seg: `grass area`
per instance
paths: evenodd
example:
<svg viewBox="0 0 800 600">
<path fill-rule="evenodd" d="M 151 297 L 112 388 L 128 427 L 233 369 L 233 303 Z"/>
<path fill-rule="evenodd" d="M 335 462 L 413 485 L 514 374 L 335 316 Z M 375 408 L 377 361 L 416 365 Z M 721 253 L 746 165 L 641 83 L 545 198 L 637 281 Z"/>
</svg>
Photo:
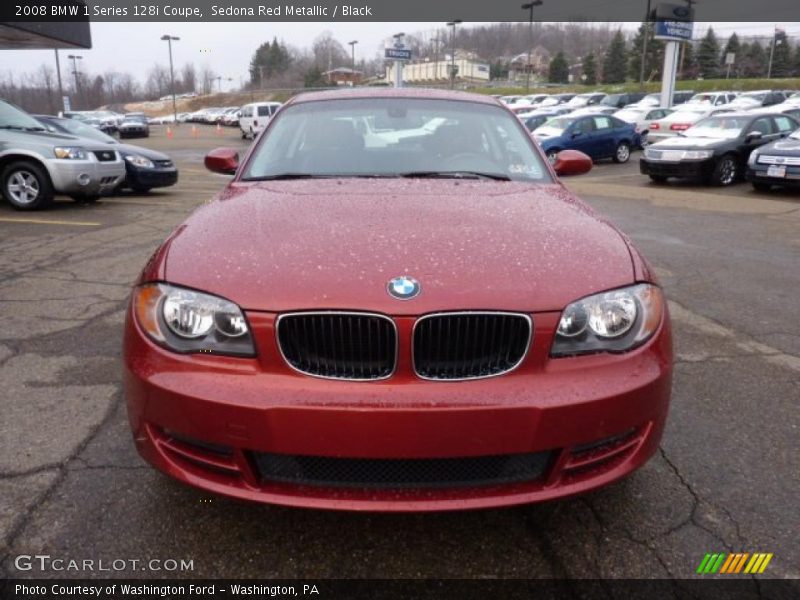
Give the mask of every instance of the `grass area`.
<svg viewBox="0 0 800 600">
<path fill-rule="evenodd" d="M 676 82 L 676 90 L 692 90 L 698 92 L 703 92 L 721 90 L 746 91 L 768 89 L 785 89 L 800 90 L 800 78 L 746 79 L 732 79 L 689 80 Z M 623 84 L 589 86 L 580 84 L 574 84 L 554 87 L 531 85 L 530 93 L 579 93 L 598 90 L 606 93 L 637 92 L 641 90 L 637 81 Z M 525 87 L 481 87 L 468 90 L 474 93 L 512 95 L 525 94 Z M 661 81 L 645 83 L 645 92 L 659 92 L 661 87 Z"/>
</svg>

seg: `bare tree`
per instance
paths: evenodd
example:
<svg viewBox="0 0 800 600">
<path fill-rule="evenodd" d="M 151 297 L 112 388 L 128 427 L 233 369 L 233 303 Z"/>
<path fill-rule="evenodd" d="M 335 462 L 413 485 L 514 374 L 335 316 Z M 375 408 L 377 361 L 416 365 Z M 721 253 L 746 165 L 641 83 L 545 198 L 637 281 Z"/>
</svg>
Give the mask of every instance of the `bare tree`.
<svg viewBox="0 0 800 600">
<path fill-rule="evenodd" d="M 182 68 L 180 74 L 180 88 L 182 92 L 195 92 L 197 85 L 197 76 L 195 67 L 193 63 L 186 63 Z"/>
<path fill-rule="evenodd" d="M 38 70 L 39 80 L 38 84 L 42 89 L 46 97 L 47 109 L 48 113 L 52 114 L 56 112 L 56 108 L 59 103 L 54 101 L 54 81 L 55 75 L 54 70 L 49 64 L 42 64 Z"/>
<path fill-rule="evenodd" d="M 208 65 L 204 65 L 200 73 L 201 86 L 201 90 L 204 95 L 212 94 L 214 87 L 214 82 L 216 75 L 213 70 L 212 71 Z"/>
</svg>

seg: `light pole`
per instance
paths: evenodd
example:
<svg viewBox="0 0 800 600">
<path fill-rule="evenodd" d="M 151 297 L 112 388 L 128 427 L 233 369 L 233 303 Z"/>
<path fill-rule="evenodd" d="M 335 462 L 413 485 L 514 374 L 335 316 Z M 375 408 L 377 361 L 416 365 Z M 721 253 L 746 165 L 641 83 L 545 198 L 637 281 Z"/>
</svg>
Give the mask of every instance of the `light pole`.
<svg viewBox="0 0 800 600">
<path fill-rule="evenodd" d="M 223 79 L 229 82 L 233 81 L 233 78 L 229 77 L 218 76 L 215 78 L 218 82 L 218 89 L 220 93 L 222 92 L 221 83 Z"/>
<path fill-rule="evenodd" d="M 54 49 L 56 64 L 57 79 L 58 83 L 59 95 L 59 103 L 63 109 L 67 108 L 63 105 L 64 101 L 63 88 L 60 67 L 60 61 L 58 51 L 58 49 Z"/>
<path fill-rule="evenodd" d="M 770 79 L 772 74 L 774 55 L 777 43 L 778 28 L 775 26 L 773 33 L 772 41 L 770 49 L 767 78 Z"/>
<path fill-rule="evenodd" d="M 395 87 L 398 88 L 402 87 L 402 80 L 403 62 L 398 59 L 395 62 Z M 394 46 L 398 49 L 403 47 L 403 38 L 405 34 L 402 32 L 393 35 L 395 42 Z"/>
<path fill-rule="evenodd" d="M 527 55 L 526 74 L 526 94 L 529 94 L 530 88 L 530 81 L 531 59 L 533 36 L 533 10 L 535 6 L 540 6 L 543 4 L 543 0 L 532 0 L 531 2 L 521 5 L 521 9 L 529 11 L 529 47 Z"/>
<path fill-rule="evenodd" d="M 73 55 L 68 55 L 68 59 L 72 60 L 73 66 L 73 72 L 75 83 L 76 92 L 76 96 L 81 96 L 80 86 L 79 81 L 79 76 L 77 68 L 77 60 L 81 60 L 84 58 L 79 55 Z"/>
<path fill-rule="evenodd" d="M 651 6 L 651 0 L 647 0 L 647 5 L 644 23 L 644 27 L 642 47 L 642 52 L 640 68 L 640 88 L 644 90 L 645 67 L 649 34 Z"/>
<path fill-rule="evenodd" d="M 453 89 L 455 84 L 455 52 L 456 30 L 456 26 L 463 21 L 459 19 L 455 19 L 452 21 L 447 23 L 446 25 L 452 28 L 451 35 L 451 57 L 450 80 L 450 88 Z"/>
<path fill-rule="evenodd" d="M 351 64 L 351 68 L 352 86 L 355 87 L 355 46 L 358 42 L 356 39 L 347 43 L 351 46 L 351 58 L 352 56 Z"/>
<path fill-rule="evenodd" d="M 177 115 L 176 100 L 174 76 L 172 49 L 171 47 L 172 41 L 179 41 L 179 37 L 172 36 L 165 34 L 160 39 L 168 42 L 170 65 L 170 73 L 171 87 L 173 110 L 174 124 L 177 124 Z"/>
</svg>

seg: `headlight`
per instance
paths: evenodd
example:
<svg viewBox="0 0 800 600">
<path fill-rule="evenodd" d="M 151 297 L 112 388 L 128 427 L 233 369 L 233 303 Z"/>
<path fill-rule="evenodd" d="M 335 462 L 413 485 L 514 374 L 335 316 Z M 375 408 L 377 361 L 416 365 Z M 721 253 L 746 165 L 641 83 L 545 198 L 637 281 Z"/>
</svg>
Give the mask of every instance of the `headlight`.
<svg viewBox="0 0 800 600">
<path fill-rule="evenodd" d="M 176 352 L 225 354 L 239 356 L 255 356 L 255 348 L 246 318 L 239 307 L 228 300 L 200 292 L 161 283 L 154 283 L 135 287 L 133 302 L 137 322 L 154 341 Z"/>
<path fill-rule="evenodd" d="M 758 157 L 758 152 L 756 151 L 752 151 L 748 159 L 748 166 L 752 167 L 756 165 Z"/>
<path fill-rule="evenodd" d="M 705 159 L 709 158 L 713 156 L 713 151 L 709 150 L 688 150 L 683 152 L 683 159 L 692 160 Z"/>
<path fill-rule="evenodd" d="M 55 158 L 64 159 L 86 160 L 88 155 L 85 150 L 79 147 L 54 147 Z"/>
<path fill-rule="evenodd" d="M 153 168 L 154 164 L 151 160 L 139 155 L 125 155 L 125 160 L 129 162 L 133 165 L 142 168 Z"/>
<path fill-rule="evenodd" d="M 619 353 L 633 349 L 648 340 L 656 331 L 661 323 L 664 311 L 664 299 L 660 288 L 650 284 L 640 284 L 590 296 L 569 304 L 562 313 L 551 350 L 551 357 L 559 357 L 590 353 L 605 352 Z"/>
</svg>

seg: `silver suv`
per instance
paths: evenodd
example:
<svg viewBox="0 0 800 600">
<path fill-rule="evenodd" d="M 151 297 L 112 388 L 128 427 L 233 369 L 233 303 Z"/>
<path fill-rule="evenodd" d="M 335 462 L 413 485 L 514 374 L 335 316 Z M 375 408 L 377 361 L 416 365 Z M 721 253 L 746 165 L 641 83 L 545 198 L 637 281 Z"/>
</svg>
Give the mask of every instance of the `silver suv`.
<svg viewBox="0 0 800 600">
<path fill-rule="evenodd" d="M 103 194 L 112 192 L 125 176 L 125 162 L 113 146 L 74 136 L 48 132 L 37 120 L 12 104 L 0 99 L 0 193 L 15 208 L 21 210 L 34 210 L 43 208 L 51 203 L 56 193 L 66 194 L 79 201 L 93 201 Z"/>
</svg>

